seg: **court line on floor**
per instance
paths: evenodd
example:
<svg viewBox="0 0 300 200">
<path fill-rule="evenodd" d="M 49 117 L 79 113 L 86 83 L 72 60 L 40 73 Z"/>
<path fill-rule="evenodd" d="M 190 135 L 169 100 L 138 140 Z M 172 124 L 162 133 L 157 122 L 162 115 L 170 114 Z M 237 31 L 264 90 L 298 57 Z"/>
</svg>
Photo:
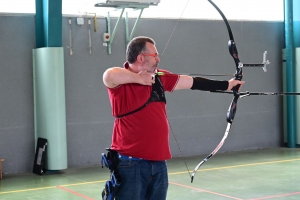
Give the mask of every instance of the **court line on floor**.
<svg viewBox="0 0 300 200">
<path fill-rule="evenodd" d="M 15 190 L 3 192 L 0 192 L 0 195 L 3 194 L 16 193 L 21 192 L 25 192 L 38 190 L 51 189 L 58 187 L 59 186 L 49 186 L 47 187 L 35 188 L 20 190 Z M 62 187 L 74 186 L 81 185 L 89 184 L 100 183 L 106 182 L 108 180 L 99 180 L 101 181 L 86 182 L 71 184 L 59 185 Z"/>
<path fill-rule="evenodd" d="M 260 165 L 270 164 L 281 163 L 287 162 L 300 161 L 300 158 L 295 159 L 283 160 L 282 160 L 267 162 L 252 163 L 248 164 L 236 165 L 220 167 L 215 168 L 201 169 L 196 172 L 207 171 L 218 170 L 225 169 L 236 168 L 240 167 L 244 167 Z M 182 171 L 184 172 L 178 172 L 168 173 L 169 175 L 173 175 L 187 173 L 187 171 Z"/>
<path fill-rule="evenodd" d="M 56 188 L 58 188 L 72 194 L 83 198 L 89 200 L 95 200 L 93 198 L 89 197 L 74 191 L 61 186 L 57 186 Z"/>
<path fill-rule="evenodd" d="M 216 195 L 219 196 L 226 197 L 232 199 L 239 200 L 243 200 L 243 199 L 227 195 L 211 191 L 202 189 L 200 188 L 198 188 L 186 185 L 173 182 L 168 182 L 171 184 L 176 185 L 178 186 L 187 188 L 200 191 L 203 192 Z"/>
<path fill-rule="evenodd" d="M 17 190 L 2 192 L 0 192 L 0 196 L 2 194 L 7 194 L 14 193 L 23 192 L 34 191 L 39 190 L 52 189 L 56 187 L 57 186 L 48 186 L 50 187 L 35 188 L 21 190 Z"/>
<path fill-rule="evenodd" d="M 283 160 L 268 162 L 264 162 L 247 164 L 239 165 L 228 166 L 215 168 L 211 168 L 198 170 L 198 172 L 204 171 L 217 170 L 233 168 L 243 167 L 259 165 L 267 164 L 271 164 L 287 162 L 300 161 L 300 157 L 296 159 Z M 15 193 L 20 192 L 25 192 L 37 190 L 50 189 L 57 187 L 58 186 L 50 186 L 48 187 L 36 188 L 20 190 L 8 191 L 4 192 L 0 192 L 0 195 L 3 194 Z M 87 184 L 91 184 L 105 182 L 108 180 L 101 180 L 99 181 L 90 182 L 76 183 L 74 184 L 60 185 L 64 187 L 70 186 L 73 186 Z M 187 171 L 183 171 L 185 172 L 180 172 L 168 173 L 169 175 L 173 175 L 187 173 Z"/>
<path fill-rule="evenodd" d="M 281 194 L 270 196 L 268 196 L 256 198 L 250 199 L 251 200 L 258 200 L 269 199 L 283 197 L 291 196 L 296 195 L 300 195 L 300 192 L 295 192 L 291 193 Z"/>
</svg>

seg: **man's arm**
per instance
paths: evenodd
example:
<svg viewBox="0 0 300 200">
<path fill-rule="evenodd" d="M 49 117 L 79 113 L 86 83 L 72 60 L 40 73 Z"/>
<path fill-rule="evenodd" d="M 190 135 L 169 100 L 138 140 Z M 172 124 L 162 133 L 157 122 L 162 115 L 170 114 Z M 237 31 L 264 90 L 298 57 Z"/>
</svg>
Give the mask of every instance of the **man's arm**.
<svg viewBox="0 0 300 200">
<path fill-rule="evenodd" d="M 118 85 L 130 83 L 136 83 L 144 85 L 151 85 L 154 83 L 154 79 L 152 78 L 154 74 L 152 73 L 150 73 L 145 70 L 142 71 L 138 73 L 134 73 L 126 69 L 118 67 L 114 67 L 106 70 L 103 75 L 103 81 L 105 85 L 109 88 L 113 88 L 118 86 Z"/>
<path fill-rule="evenodd" d="M 193 77 L 185 75 L 180 75 L 180 78 L 175 88 L 175 90 L 184 89 L 192 89 L 208 91 L 216 90 L 230 90 L 235 86 L 239 84 L 241 85 L 239 88 L 240 91 L 241 87 L 241 86 L 246 82 L 233 79 L 231 79 L 228 81 L 228 85 L 226 82 L 222 81 L 216 81 L 199 77 Z M 227 84 L 227 89 L 226 89 L 226 85 L 223 84 L 226 84 Z M 219 89 L 217 88 L 220 87 Z M 213 88 L 215 89 L 210 89 Z"/>
</svg>

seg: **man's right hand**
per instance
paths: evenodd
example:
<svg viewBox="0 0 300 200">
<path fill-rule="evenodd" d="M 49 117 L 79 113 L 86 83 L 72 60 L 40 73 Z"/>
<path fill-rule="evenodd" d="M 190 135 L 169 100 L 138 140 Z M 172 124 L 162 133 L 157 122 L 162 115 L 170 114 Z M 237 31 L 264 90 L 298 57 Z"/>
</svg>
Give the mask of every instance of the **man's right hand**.
<svg viewBox="0 0 300 200">
<path fill-rule="evenodd" d="M 143 70 L 138 73 L 138 74 L 140 77 L 140 84 L 145 85 L 151 85 L 155 83 L 155 77 L 154 79 L 155 74 L 153 73 L 148 72 L 145 70 Z"/>
</svg>

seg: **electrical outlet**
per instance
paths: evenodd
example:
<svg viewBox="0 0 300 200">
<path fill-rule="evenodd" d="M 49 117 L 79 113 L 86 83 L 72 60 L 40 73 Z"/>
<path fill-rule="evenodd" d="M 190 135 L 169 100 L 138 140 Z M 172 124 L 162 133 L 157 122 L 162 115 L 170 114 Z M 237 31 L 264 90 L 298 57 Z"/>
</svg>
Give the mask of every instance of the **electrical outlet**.
<svg viewBox="0 0 300 200">
<path fill-rule="evenodd" d="M 79 25 L 83 25 L 84 23 L 84 18 L 77 18 L 77 24 Z"/>
</svg>

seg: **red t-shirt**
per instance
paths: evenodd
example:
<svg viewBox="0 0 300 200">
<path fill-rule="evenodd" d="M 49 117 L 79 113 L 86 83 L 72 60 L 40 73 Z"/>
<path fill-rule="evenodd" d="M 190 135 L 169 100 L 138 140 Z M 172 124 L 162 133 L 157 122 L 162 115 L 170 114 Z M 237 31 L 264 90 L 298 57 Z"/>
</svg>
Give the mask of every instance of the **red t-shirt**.
<svg viewBox="0 0 300 200">
<path fill-rule="evenodd" d="M 148 160 L 153 160 L 158 161 L 170 159 L 171 155 L 169 144 L 169 126 L 166 111 L 166 104 L 163 102 L 152 102 L 141 110 L 127 116 L 115 119 L 114 123 L 111 148 L 118 151 L 120 154 Z M 125 114 L 138 108 L 145 104 L 151 95 L 152 90 L 152 86 L 147 86 L 134 83 L 118 85 L 116 88 L 107 88 L 112 108 L 112 112 L 113 116 L 117 116 Z M 159 77 L 163 85 L 165 91 L 172 92 L 174 89 L 179 79 L 179 75 L 171 73 L 165 70 L 157 70 L 165 73 Z M 123 67 L 128 68 L 128 63 L 125 63 Z"/>
</svg>

